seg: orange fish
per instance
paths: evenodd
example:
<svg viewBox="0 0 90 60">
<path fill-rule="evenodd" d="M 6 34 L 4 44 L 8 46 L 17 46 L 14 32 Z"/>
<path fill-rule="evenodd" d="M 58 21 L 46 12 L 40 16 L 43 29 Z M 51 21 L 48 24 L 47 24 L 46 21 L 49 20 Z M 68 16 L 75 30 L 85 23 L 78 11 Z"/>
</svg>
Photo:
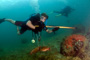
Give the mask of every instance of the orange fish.
<svg viewBox="0 0 90 60">
<path fill-rule="evenodd" d="M 39 51 L 44 52 L 49 51 L 51 49 L 48 47 L 44 46 L 42 47 L 38 47 L 34 49 L 29 53 L 32 54 L 39 52 Z"/>
<path fill-rule="evenodd" d="M 31 51 L 30 54 L 32 54 L 36 53 L 40 51 L 40 47 L 37 47 Z"/>
<path fill-rule="evenodd" d="M 50 48 L 45 46 L 43 47 L 42 48 L 41 46 L 40 51 L 45 52 L 50 50 Z"/>
</svg>

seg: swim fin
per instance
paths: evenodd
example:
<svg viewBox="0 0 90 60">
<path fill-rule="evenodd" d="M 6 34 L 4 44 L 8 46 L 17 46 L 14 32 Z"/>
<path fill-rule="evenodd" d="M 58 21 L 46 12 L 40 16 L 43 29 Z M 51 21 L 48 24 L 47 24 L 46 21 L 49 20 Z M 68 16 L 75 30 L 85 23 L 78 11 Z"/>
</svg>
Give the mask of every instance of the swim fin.
<svg viewBox="0 0 90 60">
<path fill-rule="evenodd" d="M 1 19 L 0 20 L 0 24 L 5 21 L 5 18 Z"/>
</svg>

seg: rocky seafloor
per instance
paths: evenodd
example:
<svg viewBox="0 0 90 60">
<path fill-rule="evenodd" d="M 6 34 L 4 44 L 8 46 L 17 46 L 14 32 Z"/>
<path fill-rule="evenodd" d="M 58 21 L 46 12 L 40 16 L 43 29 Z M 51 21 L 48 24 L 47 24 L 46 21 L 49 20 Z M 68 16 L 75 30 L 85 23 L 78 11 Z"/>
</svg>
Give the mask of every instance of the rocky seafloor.
<svg viewBox="0 0 90 60">
<path fill-rule="evenodd" d="M 29 43 L 27 44 L 26 42 L 28 41 L 24 41 L 25 39 L 23 41 L 23 43 L 21 44 L 26 43 L 26 47 L 25 46 L 22 48 L 18 48 L 14 50 L 8 51 L 7 52 L 1 48 L 0 49 L 0 60 L 90 60 L 90 43 L 88 42 L 90 42 L 89 38 L 90 40 L 90 35 L 89 33 L 86 37 L 86 33 L 83 34 L 79 33 L 78 34 L 85 37 L 85 40 L 81 40 L 83 41 L 83 44 L 78 42 L 76 42 L 75 41 L 73 45 L 70 46 L 73 47 L 73 48 L 65 48 L 65 45 L 69 44 L 68 43 L 63 46 L 61 45 L 63 45 L 62 42 L 66 42 L 64 41 L 68 39 L 65 39 L 69 36 L 74 35 L 70 33 L 68 34 L 63 33 L 61 34 L 60 35 L 48 38 L 47 41 L 43 42 L 46 44 L 44 45 L 50 47 L 50 51 L 44 52 L 40 52 L 30 55 L 30 51 L 36 47 L 37 47 L 37 45 L 33 45 L 35 46 L 32 45 L 34 44 Z M 76 46 L 80 46 L 81 48 L 78 47 L 79 48 L 78 53 L 76 50 L 78 49 L 74 49 L 74 47 L 76 47 Z M 61 47 L 65 49 L 63 51 L 61 48 Z M 76 43 L 78 44 L 75 45 L 75 43 Z M 62 50 L 63 53 L 61 53 Z M 72 40 L 67 40 L 70 41 Z M 74 38 L 73 40 L 75 40 Z M 31 46 L 32 46 L 33 46 L 32 48 Z"/>
</svg>

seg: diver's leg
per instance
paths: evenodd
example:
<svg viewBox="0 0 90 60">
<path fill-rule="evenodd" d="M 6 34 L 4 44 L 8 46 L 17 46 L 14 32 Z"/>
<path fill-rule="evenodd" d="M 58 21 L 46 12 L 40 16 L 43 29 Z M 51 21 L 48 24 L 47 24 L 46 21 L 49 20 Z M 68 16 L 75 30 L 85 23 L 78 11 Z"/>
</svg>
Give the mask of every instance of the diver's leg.
<svg viewBox="0 0 90 60">
<path fill-rule="evenodd" d="M 10 19 L 5 19 L 5 21 L 7 21 L 17 26 L 17 33 L 19 35 L 24 33 L 27 29 L 26 28 L 25 30 L 22 26 L 23 25 L 23 21 L 17 21 Z M 18 26 L 22 27 L 21 29 L 19 31 L 19 27 Z"/>
<path fill-rule="evenodd" d="M 17 34 L 20 35 L 24 33 L 26 31 L 28 30 L 26 29 L 22 27 L 21 27 L 20 31 L 18 27 L 17 26 Z"/>
<path fill-rule="evenodd" d="M 11 19 L 5 19 L 5 21 L 7 21 L 13 24 L 15 24 L 16 21 Z"/>
<path fill-rule="evenodd" d="M 7 21 L 17 26 L 21 26 L 20 27 L 22 26 L 24 22 L 22 21 L 17 21 L 10 19 L 5 19 L 5 21 Z"/>
</svg>

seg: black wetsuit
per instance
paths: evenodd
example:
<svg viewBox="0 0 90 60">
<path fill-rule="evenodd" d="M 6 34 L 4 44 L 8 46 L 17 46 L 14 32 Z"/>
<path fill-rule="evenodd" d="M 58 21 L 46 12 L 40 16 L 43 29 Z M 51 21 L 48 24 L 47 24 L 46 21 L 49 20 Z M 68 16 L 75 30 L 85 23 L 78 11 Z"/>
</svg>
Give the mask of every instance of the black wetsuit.
<svg viewBox="0 0 90 60">
<path fill-rule="evenodd" d="M 44 23 L 40 21 L 40 14 L 38 13 L 39 14 L 35 14 L 35 15 L 30 17 L 28 20 L 24 21 L 16 21 L 15 24 L 16 25 L 21 27 L 20 32 L 20 34 L 22 34 L 27 30 L 31 30 L 36 33 L 41 32 L 43 28 L 45 31 L 47 29 Z M 33 25 L 38 25 L 41 26 L 36 29 L 32 29 L 25 24 L 30 20 L 31 21 Z"/>
</svg>

